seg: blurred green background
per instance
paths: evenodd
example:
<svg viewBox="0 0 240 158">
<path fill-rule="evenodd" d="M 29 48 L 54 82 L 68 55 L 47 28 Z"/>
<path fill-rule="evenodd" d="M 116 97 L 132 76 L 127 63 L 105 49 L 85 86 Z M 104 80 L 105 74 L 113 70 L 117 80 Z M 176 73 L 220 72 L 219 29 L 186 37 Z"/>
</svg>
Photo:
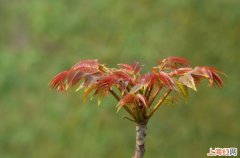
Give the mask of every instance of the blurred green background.
<svg viewBox="0 0 240 158">
<path fill-rule="evenodd" d="M 133 1 L 93 0 L 89 1 L 69 0 L 0 0 L 0 123 L 0 158 L 7 158 L 116 158 L 131 157 L 134 151 L 135 139 L 135 127 L 133 123 L 123 119 L 124 113 L 115 114 L 115 100 L 106 97 L 101 107 L 96 106 L 96 101 L 82 102 L 80 93 L 69 92 L 64 94 L 60 94 L 48 88 L 48 83 L 53 76 L 62 70 L 67 69 L 81 59 L 96 58 L 110 66 L 114 66 L 118 63 L 130 63 L 137 60 L 145 65 L 144 72 L 156 64 L 157 60 L 172 55 L 185 57 L 192 61 L 192 65 L 208 65 L 217 67 L 225 72 L 229 76 L 225 79 L 225 87 L 221 89 L 210 89 L 203 83 L 199 88 L 198 94 L 192 91 L 188 105 L 181 101 L 174 108 L 170 106 L 163 106 L 149 123 L 148 129 L 146 158 L 200 158 L 205 157 L 210 147 L 240 147 L 240 111 L 239 102 L 240 74 L 239 54 L 240 46 L 240 0 L 145 0 Z"/>
</svg>

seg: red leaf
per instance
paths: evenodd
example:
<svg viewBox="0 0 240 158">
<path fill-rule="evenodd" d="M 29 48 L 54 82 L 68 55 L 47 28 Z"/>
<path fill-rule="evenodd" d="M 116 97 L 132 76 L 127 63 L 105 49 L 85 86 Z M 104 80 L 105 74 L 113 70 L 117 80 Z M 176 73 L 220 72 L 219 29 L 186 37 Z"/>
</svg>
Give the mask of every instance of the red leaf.
<svg viewBox="0 0 240 158">
<path fill-rule="evenodd" d="M 77 82 L 83 78 L 84 74 L 82 72 L 78 71 L 73 71 L 72 73 L 68 75 L 67 80 L 67 81 L 70 86 L 75 86 L 73 85 L 77 84 Z"/>
<path fill-rule="evenodd" d="M 145 86 L 146 87 L 150 87 L 155 84 L 158 80 L 157 78 L 158 78 L 156 74 L 154 73 L 148 73 L 143 75 L 139 78 L 139 82 Z"/>
<path fill-rule="evenodd" d="M 212 73 L 213 79 L 215 84 L 219 87 L 223 87 L 223 81 L 219 75 L 217 73 L 213 72 Z"/>
<path fill-rule="evenodd" d="M 133 78 L 128 74 L 123 71 L 116 71 L 112 73 L 114 74 L 112 75 L 115 75 L 120 81 L 120 79 L 124 81 L 128 81 L 130 84 L 134 84 L 135 83 L 134 78 Z"/>
<path fill-rule="evenodd" d="M 146 99 L 143 95 L 139 94 L 129 94 L 131 93 L 127 94 L 124 96 L 123 97 L 119 102 L 117 106 L 118 110 L 117 108 L 117 113 L 121 108 L 122 107 L 128 104 L 133 104 L 137 105 L 136 104 L 140 106 L 141 105 L 142 105 L 148 108 L 149 106 L 147 104 Z"/>
<path fill-rule="evenodd" d="M 169 77 L 170 76 L 183 75 L 193 70 L 191 69 L 193 68 L 187 67 L 184 68 L 179 68 L 169 73 Z"/>
<path fill-rule="evenodd" d="M 208 79 L 210 83 L 211 86 L 213 83 L 213 79 L 212 72 L 208 69 L 204 68 L 206 67 L 202 67 L 196 66 L 198 67 L 195 67 L 191 73 L 192 74 L 194 75 L 203 77 Z"/>
<path fill-rule="evenodd" d="M 138 101 L 141 101 L 146 108 L 150 108 L 149 107 L 147 103 L 146 99 L 143 95 L 139 94 L 138 94 L 135 96 Z"/>
<path fill-rule="evenodd" d="M 133 73 L 133 69 L 131 65 L 127 64 L 118 64 L 118 66 L 119 66 L 125 71 L 129 73 Z"/>
<path fill-rule="evenodd" d="M 119 87 L 122 93 L 123 94 L 126 90 L 128 86 L 129 82 L 130 81 L 120 81 Z"/>
<path fill-rule="evenodd" d="M 100 78 L 97 84 L 97 88 L 100 89 L 105 89 L 109 90 L 113 85 L 117 83 L 117 81 L 116 83 L 117 79 L 115 75 L 109 75 L 111 76 L 107 76 Z"/>
<path fill-rule="evenodd" d="M 203 68 L 210 70 L 212 72 L 222 72 L 217 69 L 213 67 L 209 66 L 203 66 Z"/>
<path fill-rule="evenodd" d="M 50 81 L 49 86 L 52 88 L 56 88 L 61 91 L 64 91 L 66 87 L 65 82 L 65 80 L 68 74 L 68 71 L 64 71 L 58 74 Z"/>
<path fill-rule="evenodd" d="M 101 76 L 103 72 L 100 72 L 99 69 L 99 64 L 97 60 L 82 60 L 71 68 L 70 70 L 66 71 L 63 72 L 54 77 L 50 83 L 50 85 L 52 88 L 56 88 L 61 91 L 67 90 L 69 86 L 70 87 L 71 87 L 75 85 L 82 79 L 84 79 L 84 83 L 80 86 L 82 87 L 80 88 L 85 87 L 91 82 L 92 82 L 92 78 L 96 77 L 97 76 Z"/>
<path fill-rule="evenodd" d="M 219 87 L 222 87 L 223 86 L 223 82 L 221 78 L 217 73 L 217 72 L 221 72 L 216 69 L 212 67 L 204 66 L 202 67 L 195 67 L 193 71 L 192 70 L 192 74 L 198 76 L 203 77 L 208 79 L 211 86 L 214 84 L 215 84 Z"/>
<path fill-rule="evenodd" d="M 134 62 L 132 65 L 132 67 L 135 75 L 136 73 L 136 75 L 139 74 L 142 68 L 139 64 L 138 62 Z"/>
<path fill-rule="evenodd" d="M 97 59 L 93 60 L 82 60 L 78 62 L 78 63 L 73 66 L 73 67 L 77 68 L 78 67 L 89 67 L 96 68 L 97 69 L 99 65 L 99 64 Z"/>
<path fill-rule="evenodd" d="M 127 104 L 134 102 L 133 97 L 134 99 L 134 95 L 132 94 L 126 94 L 126 95 L 122 97 L 122 98 L 119 102 L 117 106 L 121 107 Z"/>
<path fill-rule="evenodd" d="M 79 62 L 72 67 L 73 70 L 77 70 L 84 73 L 94 73 L 99 71 L 99 64 L 97 60 L 83 60 Z"/>
<path fill-rule="evenodd" d="M 99 79 L 99 76 L 89 75 L 85 75 L 83 85 L 83 87 L 89 87 L 96 84 Z"/>
<path fill-rule="evenodd" d="M 174 84 L 173 80 L 164 72 L 162 71 L 160 72 L 159 72 L 158 76 L 160 80 L 163 84 L 167 86 L 171 89 L 173 89 Z"/>
<path fill-rule="evenodd" d="M 133 63 L 132 65 L 126 64 L 118 64 L 121 68 L 122 70 L 130 74 L 135 74 L 135 75 L 139 74 L 141 70 L 141 66 L 139 66 L 138 62 Z"/>
<path fill-rule="evenodd" d="M 172 56 L 174 57 L 170 57 L 166 58 L 167 62 L 170 63 L 181 64 L 182 65 L 189 66 L 190 65 L 188 60 L 184 58 L 180 57 Z"/>
<path fill-rule="evenodd" d="M 160 61 L 159 62 L 159 66 L 162 68 L 160 69 L 165 68 L 175 69 L 178 68 L 180 66 L 190 66 L 190 65 L 187 59 L 180 57 L 172 56 L 174 57 L 169 57 L 164 59 Z"/>
</svg>

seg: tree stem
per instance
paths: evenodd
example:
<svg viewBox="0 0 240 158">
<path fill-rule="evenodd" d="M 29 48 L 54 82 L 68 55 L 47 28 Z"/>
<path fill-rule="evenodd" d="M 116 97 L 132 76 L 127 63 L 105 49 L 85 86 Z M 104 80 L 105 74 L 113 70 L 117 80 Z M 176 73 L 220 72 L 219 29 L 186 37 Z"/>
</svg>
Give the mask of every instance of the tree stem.
<svg viewBox="0 0 240 158">
<path fill-rule="evenodd" d="M 147 123 L 142 123 L 144 124 L 137 124 L 136 127 L 136 144 L 135 153 L 133 157 L 131 158 L 143 158 L 145 151 L 145 140 L 147 127 Z"/>
</svg>

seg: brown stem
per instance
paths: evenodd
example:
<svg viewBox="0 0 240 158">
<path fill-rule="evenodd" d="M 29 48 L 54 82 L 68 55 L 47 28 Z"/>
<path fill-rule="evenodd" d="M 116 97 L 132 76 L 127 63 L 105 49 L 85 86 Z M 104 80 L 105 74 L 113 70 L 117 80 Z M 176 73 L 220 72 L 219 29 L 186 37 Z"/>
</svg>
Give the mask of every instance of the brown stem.
<svg viewBox="0 0 240 158">
<path fill-rule="evenodd" d="M 112 95 L 114 96 L 117 101 L 121 100 L 120 99 L 120 98 L 113 90 L 109 90 Z"/>
<path fill-rule="evenodd" d="M 136 146 L 134 156 L 131 158 L 143 158 L 145 151 L 145 140 L 147 127 L 147 123 L 142 123 L 144 124 L 137 124 L 136 127 Z"/>
</svg>

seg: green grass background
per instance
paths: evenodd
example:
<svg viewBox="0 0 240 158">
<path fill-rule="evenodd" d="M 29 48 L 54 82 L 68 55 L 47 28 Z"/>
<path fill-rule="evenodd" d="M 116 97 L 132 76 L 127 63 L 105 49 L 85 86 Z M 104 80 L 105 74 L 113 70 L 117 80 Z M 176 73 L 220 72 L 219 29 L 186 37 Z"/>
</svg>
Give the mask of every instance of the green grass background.
<svg viewBox="0 0 240 158">
<path fill-rule="evenodd" d="M 135 142 L 135 127 L 133 123 L 123 119 L 124 113 L 115 114 L 116 101 L 111 98 L 106 98 L 101 107 L 96 106 L 96 101 L 82 102 L 81 93 L 72 92 L 60 94 L 48 88 L 48 83 L 53 76 L 62 70 L 67 69 L 81 59 L 98 59 L 109 66 L 114 66 L 118 63 L 130 63 L 137 60 L 145 65 L 144 71 L 148 71 L 160 59 L 171 55 L 187 57 L 193 65 L 208 65 L 217 67 L 225 72 L 229 76 L 224 79 L 226 86 L 222 89 L 210 89 L 203 83 L 199 88 L 198 94 L 192 91 L 188 104 L 180 101 L 175 107 L 164 106 L 160 109 L 149 123 L 145 158 L 204 158 L 210 147 L 240 147 L 240 112 L 239 101 L 240 77 L 239 73 L 240 67 L 240 0 L 142 0 L 134 1 L 92 0 L 88 1 L 74 0 L 0 0 L 0 158 L 120 158 L 129 157 L 133 154 Z"/>
</svg>

